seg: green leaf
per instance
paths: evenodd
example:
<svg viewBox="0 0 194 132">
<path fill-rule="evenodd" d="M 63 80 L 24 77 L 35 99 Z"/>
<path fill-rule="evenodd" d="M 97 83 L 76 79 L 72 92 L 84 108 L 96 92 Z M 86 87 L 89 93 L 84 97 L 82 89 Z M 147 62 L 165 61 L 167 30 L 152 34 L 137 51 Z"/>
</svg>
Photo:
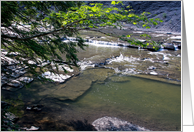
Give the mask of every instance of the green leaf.
<svg viewBox="0 0 194 132">
<path fill-rule="evenodd" d="M 126 35 L 126 37 L 130 37 L 130 35 Z"/>
<path fill-rule="evenodd" d="M 155 26 L 159 24 L 157 22 L 153 22 L 153 23 Z"/>
<path fill-rule="evenodd" d="M 128 17 L 133 17 L 135 15 L 133 14 L 129 14 Z"/>
<path fill-rule="evenodd" d="M 145 24 L 141 27 L 145 27 L 147 25 Z"/>
<path fill-rule="evenodd" d="M 67 21 L 63 21 L 63 25 L 66 25 L 67 23 Z"/>
<path fill-rule="evenodd" d="M 111 4 L 114 5 L 117 3 L 114 1 L 112 1 Z"/>
<path fill-rule="evenodd" d="M 89 25 L 88 27 L 93 28 L 93 25 Z"/>
</svg>

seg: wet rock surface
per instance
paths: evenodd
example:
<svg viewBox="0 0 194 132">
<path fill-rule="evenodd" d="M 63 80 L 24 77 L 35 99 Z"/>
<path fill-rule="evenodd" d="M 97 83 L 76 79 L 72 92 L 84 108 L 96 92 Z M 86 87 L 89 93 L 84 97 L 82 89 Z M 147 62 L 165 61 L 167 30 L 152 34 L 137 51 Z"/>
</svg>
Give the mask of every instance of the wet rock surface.
<svg viewBox="0 0 194 132">
<path fill-rule="evenodd" d="M 79 75 L 80 76 L 74 77 L 71 79 L 72 80 L 67 82 L 62 86 L 64 87 L 59 88 L 54 92 L 47 97 L 57 98 L 61 100 L 70 100 L 74 101 L 75 100 L 86 92 L 91 87 L 92 83 L 92 82 L 99 81 L 104 81 L 109 75 L 113 74 L 113 70 L 109 69 L 91 69 L 93 70 L 88 70 Z"/>
<path fill-rule="evenodd" d="M 149 131 L 149 130 L 144 128 L 144 127 L 137 126 L 130 123 L 126 121 L 119 119 L 115 117 L 106 117 L 108 116 L 100 118 L 96 120 L 91 124 L 99 131 Z"/>
</svg>

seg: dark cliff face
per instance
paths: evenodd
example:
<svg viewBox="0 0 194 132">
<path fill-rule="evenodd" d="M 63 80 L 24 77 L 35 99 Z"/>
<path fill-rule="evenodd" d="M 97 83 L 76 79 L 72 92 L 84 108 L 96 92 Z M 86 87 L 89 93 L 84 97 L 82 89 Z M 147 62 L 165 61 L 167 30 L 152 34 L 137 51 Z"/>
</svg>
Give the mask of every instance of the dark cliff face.
<svg viewBox="0 0 194 132">
<path fill-rule="evenodd" d="M 181 6 L 181 1 L 126 1 L 122 3 L 127 4 L 131 6 L 132 6 L 132 7 L 135 11 L 135 13 L 140 13 L 144 11 L 151 12 L 155 11 L 157 12 L 172 11 L 180 8 Z"/>
<path fill-rule="evenodd" d="M 159 25 L 154 28 L 151 29 L 153 30 L 157 30 L 173 32 L 181 32 L 181 1 L 129 1 L 123 3 L 128 4 L 134 9 L 134 13 L 140 14 L 141 13 L 145 11 L 150 13 L 152 14 L 147 17 L 151 18 L 157 18 L 157 17 L 163 20 L 164 22 L 159 24 Z"/>
<path fill-rule="evenodd" d="M 120 4 L 116 5 L 115 6 L 119 8 L 124 8 L 129 5 L 132 7 L 134 13 L 139 14 L 143 12 L 149 12 L 152 14 L 147 16 L 149 17 L 147 18 L 159 18 L 163 20 L 165 22 L 161 23 L 155 27 L 153 27 L 149 30 L 159 31 L 172 32 L 181 32 L 181 1 L 123 1 L 124 6 Z M 111 5 L 111 1 L 96 1 L 94 2 L 99 2 L 105 4 L 103 5 L 109 6 Z M 136 28 L 137 27 L 130 24 L 125 25 L 134 28 Z M 86 3 L 90 3 L 91 1 L 86 2 Z"/>
</svg>

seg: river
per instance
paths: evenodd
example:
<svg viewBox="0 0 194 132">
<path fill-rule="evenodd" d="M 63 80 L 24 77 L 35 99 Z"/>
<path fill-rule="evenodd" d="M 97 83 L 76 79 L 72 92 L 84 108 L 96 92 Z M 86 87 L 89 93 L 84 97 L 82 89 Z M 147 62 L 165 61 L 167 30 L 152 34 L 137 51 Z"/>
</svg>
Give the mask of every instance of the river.
<svg viewBox="0 0 194 132">
<path fill-rule="evenodd" d="M 30 88 L 23 88 L 13 92 L 3 90 L 2 93 L 3 97 L 10 98 L 17 98 L 20 94 L 24 104 L 24 115 L 18 122 L 20 125 L 27 126 L 33 125 L 38 126 L 43 130 L 53 130 L 50 125 L 43 126 L 44 123 L 49 121 L 61 124 L 59 121 L 84 120 L 85 119 L 90 123 L 99 118 L 106 116 L 122 119 L 150 130 L 164 131 L 172 131 L 181 130 L 181 56 L 180 58 L 181 50 L 163 50 L 156 52 L 146 50 L 124 47 L 92 44 L 85 48 L 85 50 L 79 50 L 78 54 L 80 69 L 74 69 L 77 74 L 62 84 L 52 83 L 43 84 L 37 81 L 32 81 Z M 32 111 L 26 110 L 27 107 L 35 104 L 42 106 L 41 111 Z M 168 59 L 164 59 L 165 56 Z"/>
</svg>

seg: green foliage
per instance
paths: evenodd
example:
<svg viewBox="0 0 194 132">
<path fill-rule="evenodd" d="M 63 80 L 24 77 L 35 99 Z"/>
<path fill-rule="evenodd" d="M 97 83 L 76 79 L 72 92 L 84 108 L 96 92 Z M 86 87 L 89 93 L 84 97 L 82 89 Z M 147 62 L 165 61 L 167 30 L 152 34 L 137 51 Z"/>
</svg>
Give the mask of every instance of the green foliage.
<svg viewBox="0 0 194 132">
<path fill-rule="evenodd" d="M 122 22 L 129 23 L 147 28 L 149 28 L 153 25 L 156 25 L 163 20 L 157 19 L 148 19 L 146 15 L 151 13 L 147 12 L 144 12 L 139 15 L 132 13 L 131 10 L 125 10 L 114 7 L 107 7 L 100 3 L 91 3 L 88 5 L 83 2 L 79 1 L 12 1 L 1 1 L 1 15 L 2 13 L 1 22 L 1 48 L 5 49 L 9 52 L 18 52 L 17 57 L 11 55 L 10 58 L 15 59 L 20 63 L 16 64 L 21 67 L 28 66 L 28 73 L 32 74 L 35 77 L 37 77 L 47 69 L 53 72 L 57 72 L 52 69 L 51 63 L 43 67 L 39 67 L 37 71 L 38 65 L 42 65 L 42 61 L 47 61 L 52 62 L 56 64 L 56 61 L 64 62 L 70 66 L 73 65 L 77 66 L 78 59 L 76 54 L 78 51 L 76 47 L 79 46 L 82 50 L 86 46 L 82 38 L 80 37 L 78 32 L 81 30 L 88 30 L 99 29 L 99 30 L 95 30 L 100 32 L 99 28 L 108 27 L 118 28 L 122 29 Z M 129 36 L 114 36 L 131 43 L 138 45 L 144 46 L 146 45 L 132 38 L 128 35 Z M 75 42 L 63 43 L 60 38 L 66 38 L 72 36 L 76 37 L 78 41 L 76 44 Z M 111 3 L 112 5 L 119 4 L 123 4 L 122 1 L 112 1 Z M 29 60 L 34 61 L 37 65 L 27 63 Z M 67 58 L 63 59 L 61 56 L 61 54 L 65 54 Z M 63 72 L 67 72 L 65 68 Z"/>
</svg>

